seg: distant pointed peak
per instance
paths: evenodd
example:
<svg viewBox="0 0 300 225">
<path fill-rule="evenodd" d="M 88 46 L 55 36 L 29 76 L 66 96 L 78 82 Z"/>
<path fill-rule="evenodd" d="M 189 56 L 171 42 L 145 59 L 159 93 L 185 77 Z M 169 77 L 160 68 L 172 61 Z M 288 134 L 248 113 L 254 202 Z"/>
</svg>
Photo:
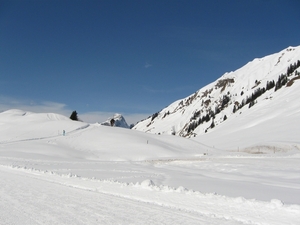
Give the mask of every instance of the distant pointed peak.
<svg viewBox="0 0 300 225">
<path fill-rule="evenodd" d="M 114 116 L 109 118 L 105 121 L 101 123 L 101 125 L 110 126 L 118 127 L 129 128 L 129 127 L 125 119 L 122 115 L 123 114 L 115 113 Z"/>
</svg>

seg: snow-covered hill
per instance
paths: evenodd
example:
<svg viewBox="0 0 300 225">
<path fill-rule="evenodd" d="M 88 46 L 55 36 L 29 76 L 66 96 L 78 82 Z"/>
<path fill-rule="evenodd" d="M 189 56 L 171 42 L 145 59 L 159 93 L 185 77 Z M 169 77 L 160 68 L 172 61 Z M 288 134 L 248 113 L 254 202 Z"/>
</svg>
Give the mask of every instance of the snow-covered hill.
<svg viewBox="0 0 300 225">
<path fill-rule="evenodd" d="M 125 129 L 118 129 L 98 124 L 90 124 L 77 121 L 73 121 L 66 117 L 61 115 L 50 113 L 38 113 L 26 112 L 19 110 L 10 110 L 0 113 L 0 122 L 1 126 L 0 133 L 0 143 L 6 146 L 1 155 L 10 154 L 10 147 L 14 146 L 20 157 L 27 158 L 27 152 L 30 157 L 33 150 L 41 155 L 39 156 L 63 158 L 71 156 L 75 156 L 81 158 L 88 158 L 96 160 L 148 160 L 160 158 L 164 158 L 191 157 L 196 155 L 205 153 L 205 147 L 199 143 L 177 137 L 171 137 L 146 134 L 138 131 L 133 131 Z M 28 143 L 33 140 L 38 145 L 32 145 L 29 149 L 25 148 L 25 143 Z M 174 144 L 179 138 L 181 143 Z"/>
<path fill-rule="evenodd" d="M 185 137 L 194 137 L 205 144 L 222 148 L 235 148 L 248 146 L 264 141 L 272 142 L 277 141 L 289 141 L 298 140 L 297 133 L 299 133 L 300 121 L 300 117 L 299 113 L 300 109 L 300 94 L 299 90 L 300 84 L 300 46 L 296 47 L 289 47 L 278 53 L 261 58 L 255 59 L 236 71 L 232 72 L 226 73 L 214 82 L 202 88 L 186 98 L 177 101 L 150 117 L 138 123 L 133 129 L 156 134 L 173 134 Z M 260 134 L 270 132 L 275 134 L 267 139 Z M 293 133 L 285 132 L 289 129 L 293 129 Z M 221 139 L 221 141 L 216 141 L 216 139 Z"/>
</svg>

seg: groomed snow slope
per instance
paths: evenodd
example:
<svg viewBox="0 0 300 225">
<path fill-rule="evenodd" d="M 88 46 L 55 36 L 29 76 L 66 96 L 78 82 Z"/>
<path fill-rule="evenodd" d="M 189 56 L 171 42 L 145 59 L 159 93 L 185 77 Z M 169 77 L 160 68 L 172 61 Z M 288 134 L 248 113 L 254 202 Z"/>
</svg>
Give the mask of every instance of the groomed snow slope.
<svg viewBox="0 0 300 225">
<path fill-rule="evenodd" d="M 174 136 L 148 134 L 132 130 L 95 125 L 72 121 L 63 116 L 55 114 L 40 114 L 25 112 L 18 110 L 10 110 L 0 114 L 0 224 L 149 224 L 298 224 L 300 216 L 300 184 L 299 151 L 295 148 L 289 150 L 272 152 L 265 154 L 251 154 L 244 152 L 219 151 L 202 144 L 197 141 Z M 67 134 L 63 137 L 63 129 Z"/>
</svg>

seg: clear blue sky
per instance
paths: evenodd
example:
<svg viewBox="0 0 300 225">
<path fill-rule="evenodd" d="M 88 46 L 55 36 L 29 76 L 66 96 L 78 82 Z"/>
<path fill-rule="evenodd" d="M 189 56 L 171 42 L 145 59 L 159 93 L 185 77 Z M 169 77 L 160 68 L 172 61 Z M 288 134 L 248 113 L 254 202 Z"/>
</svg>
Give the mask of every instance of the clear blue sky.
<svg viewBox="0 0 300 225">
<path fill-rule="evenodd" d="M 121 113 L 130 118 L 130 123 L 157 112 L 174 101 L 185 97 L 218 78 L 226 72 L 234 71 L 253 59 L 277 52 L 287 47 L 300 45 L 300 0 L 150 0 L 100 0 L 96 1 L 64 0 L 0 0 L 0 111 L 12 108 L 17 108 L 40 112 L 57 112 L 69 116 L 73 110 L 77 110 L 78 115 L 91 122 L 95 122 L 112 113 Z"/>
</svg>

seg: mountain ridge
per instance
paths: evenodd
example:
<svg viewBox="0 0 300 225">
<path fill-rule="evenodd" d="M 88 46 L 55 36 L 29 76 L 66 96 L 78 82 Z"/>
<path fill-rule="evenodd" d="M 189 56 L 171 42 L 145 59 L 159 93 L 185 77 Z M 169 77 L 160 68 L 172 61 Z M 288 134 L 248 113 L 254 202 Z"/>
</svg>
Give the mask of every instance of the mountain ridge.
<svg viewBox="0 0 300 225">
<path fill-rule="evenodd" d="M 174 102 L 159 112 L 155 113 L 150 117 L 136 124 L 133 129 L 151 133 L 162 134 L 172 134 L 187 137 L 201 136 L 207 133 L 212 132 L 221 124 L 226 122 L 226 120 L 237 115 L 254 106 L 258 103 L 264 100 L 273 100 L 278 96 L 276 92 L 282 93 L 283 88 L 289 88 L 293 89 L 293 94 L 300 97 L 296 90 L 298 88 L 294 85 L 300 77 L 300 46 L 296 47 L 289 47 L 279 52 L 260 58 L 254 59 L 235 71 L 225 73 L 215 81 L 201 88 L 193 94 Z"/>
</svg>

